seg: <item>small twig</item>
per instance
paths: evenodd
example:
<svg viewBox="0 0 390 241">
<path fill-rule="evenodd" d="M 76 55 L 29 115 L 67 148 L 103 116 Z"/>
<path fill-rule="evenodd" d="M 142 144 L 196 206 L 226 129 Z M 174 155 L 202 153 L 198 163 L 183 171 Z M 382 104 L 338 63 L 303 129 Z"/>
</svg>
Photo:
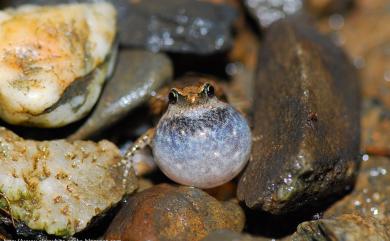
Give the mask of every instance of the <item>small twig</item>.
<svg viewBox="0 0 390 241">
<path fill-rule="evenodd" d="M 390 157 L 390 148 L 378 147 L 372 146 L 368 146 L 365 148 L 365 152 L 368 154 L 372 155 L 381 156 Z"/>
</svg>

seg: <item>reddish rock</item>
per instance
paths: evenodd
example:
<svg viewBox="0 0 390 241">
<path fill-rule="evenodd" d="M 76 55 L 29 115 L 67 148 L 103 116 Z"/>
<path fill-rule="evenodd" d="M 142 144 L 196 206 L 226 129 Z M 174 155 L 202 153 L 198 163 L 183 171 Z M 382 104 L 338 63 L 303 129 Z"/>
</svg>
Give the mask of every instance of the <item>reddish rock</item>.
<svg viewBox="0 0 390 241">
<path fill-rule="evenodd" d="M 119 212 L 111 224 L 104 238 L 110 240 L 135 241 L 175 241 L 179 240 L 194 241 L 201 240 L 211 232 L 220 229 L 227 229 L 240 232 L 243 228 L 245 219 L 243 212 L 239 206 L 232 202 L 220 202 L 199 189 L 188 187 L 177 187 L 165 184 L 160 184 L 128 198 L 126 203 Z"/>
</svg>

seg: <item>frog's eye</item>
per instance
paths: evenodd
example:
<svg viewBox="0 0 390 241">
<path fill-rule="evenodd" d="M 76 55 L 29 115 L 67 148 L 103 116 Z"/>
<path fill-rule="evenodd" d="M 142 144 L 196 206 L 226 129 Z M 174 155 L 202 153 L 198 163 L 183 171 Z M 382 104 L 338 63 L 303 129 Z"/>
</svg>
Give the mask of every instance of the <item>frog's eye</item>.
<svg viewBox="0 0 390 241">
<path fill-rule="evenodd" d="M 176 104 L 178 101 L 179 95 L 178 97 L 178 92 L 174 89 L 172 89 L 169 94 L 168 96 L 169 102 L 169 104 Z"/>
<path fill-rule="evenodd" d="M 210 84 L 206 83 L 208 84 L 205 84 L 204 88 L 204 92 L 207 96 L 211 98 L 214 97 L 215 93 L 215 91 L 214 87 Z"/>
</svg>

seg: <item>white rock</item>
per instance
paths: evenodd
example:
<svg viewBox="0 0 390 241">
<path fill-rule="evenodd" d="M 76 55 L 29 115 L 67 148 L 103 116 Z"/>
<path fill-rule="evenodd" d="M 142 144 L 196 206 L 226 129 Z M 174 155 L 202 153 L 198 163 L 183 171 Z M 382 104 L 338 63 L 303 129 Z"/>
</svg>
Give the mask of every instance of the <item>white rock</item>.
<svg viewBox="0 0 390 241">
<path fill-rule="evenodd" d="M 101 2 L 90 4 L 74 4 L 51 6 L 42 6 L 25 5 L 15 9 L 9 9 L 0 12 L 0 117 L 6 121 L 13 124 L 32 125 L 44 127 L 54 127 L 66 125 L 85 116 L 95 103 L 100 93 L 103 82 L 110 71 L 108 60 L 113 48 L 116 31 L 116 10 L 110 3 Z"/>
</svg>

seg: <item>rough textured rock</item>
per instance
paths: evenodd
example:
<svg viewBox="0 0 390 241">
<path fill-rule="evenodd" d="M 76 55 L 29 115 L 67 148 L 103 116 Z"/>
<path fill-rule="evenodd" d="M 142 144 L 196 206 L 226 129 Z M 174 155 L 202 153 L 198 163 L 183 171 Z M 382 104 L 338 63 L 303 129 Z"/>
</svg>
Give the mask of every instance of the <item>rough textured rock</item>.
<svg viewBox="0 0 390 241">
<path fill-rule="evenodd" d="M 282 0 L 278 1 L 272 0 L 245 0 L 244 2 L 249 11 L 256 20 L 261 27 L 267 27 L 276 21 L 284 18 L 289 15 L 297 13 L 302 9 L 303 5 L 303 0 Z"/>
<path fill-rule="evenodd" d="M 220 229 L 227 229 L 240 232 L 243 228 L 244 222 L 244 216 L 243 212 L 239 206 L 232 202 L 219 202 L 204 192 L 198 189 L 189 187 L 176 187 L 165 184 L 162 184 L 148 189 L 129 198 L 111 224 L 105 236 L 108 240 L 139 241 L 147 240 L 154 241 L 170 241 L 183 240 L 190 241 L 201 240 L 211 232 Z"/>
<path fill-rule="evenodd" d="M 0 212 L 1 216 L 0 223 L 5 221 L 1 219 L 7 217 L 13 221 L 23 223 L 31 229 L 59 236 L 70 236 L 86 228 L 94 217 L 103 213 L 120 201 L 125 194 L 133 192 L 137 187 L 134 172 L 126 173 L 120 164 L 121 156 L 118 149 L 111 142 L 103 141 L 97 143 L 86 141 L 69 142 L 64 140 L 48 141 L 41 141 L 25 140 L 4 128 L 0 128 Z"/>
<path fill-rule="evenodd" d="M 122 50 L 119 54 L 119 61 L 112 79 L 109 80 L 93 112 L 86 122 L 73 134 L 68 139 L 83 139 L 92 135 L 97 134 L 105 128 L 111 125 L 122 118 L 141 103 L 149 99 L 151 94 L 162 86 L 163 84 L 172 79 L 173 71 L 172 65 L 168 57 L 162 54 L 156 54 L 145 51 L 137 50 Z"/>
<path fill-rule="evenodd" d="M 320 200 L 332 194 L 340 192 L 353 183 L 359 165 L 360 111 L 360 96 L 358 78 L 353 67 L 348 61 L 343 52 L 309 26 L 294 18 L 278 21 L 269 28 L 263 45 L 255 89 L 257 97 L 255 101 L 252 158 L 240 180 L 238 191 L 239 199 L 244 200 L 247 206 L 278 214 L 292 211 L 309 204 L 318 204 Z"/>
<path fill-rule="evenodd" d="M 0 85 L 0 117 L 7 122 L 12 124 L 45 127 L 60 127 L 76 121 L 85 116 L 95 104 L 107 76 L 111 74 L 115 58 L 116 46 L 115 42 L 116 30 L 116 10 L 111 4 L 101 2 L 93 4 L 75 4 L 52 6 L 23 6 L 18 8 L 1 11 L 0 30 L 0 70 L 2 74 Z"/>
<path fill-rule="evenodd" d="M 345 214 L 349 214 L 356 213 L 362 216 L 371 216 L 378 219 L 384 219 L 390 215 L 390 159 L 382 157 L 369 157 L 368 155 L 364 155 L 360 173 L 357 179 L 355 187 L 353 191 L 333 205 L 324 213 L 324 217 L 328 218 L 335 217 Z"/>
<path fill-rule="evenodd" d="M 305 222 L 299 225 L 297 231 L 290 240 L 295 241 L 313 241 L 311 240 L 325 241 L 329 240 L 336 241 L 363 241 L 361 240 L 370 241 L 383 241 L 390 240 L 390 233 L 388 224 L 385 223 L 373 218 L 365 217 L 364 218 L 358 215 L 344 215 L 334 219 L 323 219 L 309 222 Z"/>
</svg>

